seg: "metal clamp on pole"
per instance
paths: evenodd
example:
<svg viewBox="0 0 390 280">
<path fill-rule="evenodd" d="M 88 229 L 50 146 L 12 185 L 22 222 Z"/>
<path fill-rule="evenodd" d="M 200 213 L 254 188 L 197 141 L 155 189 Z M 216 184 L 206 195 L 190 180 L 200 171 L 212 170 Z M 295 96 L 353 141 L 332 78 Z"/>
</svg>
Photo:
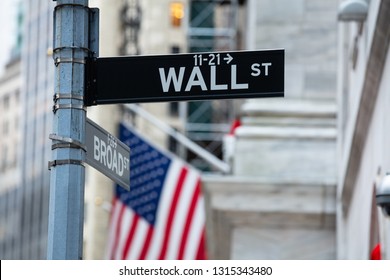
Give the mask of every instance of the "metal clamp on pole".
<svg viewBox="0 0 390 280">
<path fill-rule="evenodd" d="M 55 104 L 53 107 L 53 113 L 55 113 L 60 109 L 73 109 L 82 110 L 86 111 L 85 106 L 81 104 Z"/>
<path fill-rule="evenodd" d="M 73 164 L 74 165 L 80 165 L 84 167 L 85 167 L 84 162 L 80 160 L 72 159 L 63 159 L 61 160 L 57 160 L 49 161 L 48 164 L 48 169 L 51 170 L 51 168 L 56 166 L 59 165 Z"/>
<path fill-rule="evenodd" d="M 92 53 L 92 51 L 88 48 L 76 46 L 60 46 L 62 47 L 57 47 L 53 49 L 53 55 L 58 51 L 69 49 L 72 50 L 84 50 L 85 52 Z"/>
<path fill-rule="evenodd" d="M 84 99 L 81 95 L 67 94 L 66 94 L 57 93 L 53 95 L 53 101 L 56 103 L 58 100 L 63 99 L 71 99 L 83 101 Z"/>
<path fill-rule="evenodd" d="M 55 11 L 62 8 L 66 7 L 75 8 L 80 8 L 88 10 L 90 9 L 89 6 L 84 5 L 80 4 L 72 3 L 65 3 L 61 4 L 57 4 L 54 9 Z"/>
<path fill-rule="evenodd" d="M 61 143 L 58 143 L 52 144 L 52 150 L 56 149 L 57 148 L 70 148 L 81 149 L 85 151 L 87 151 L 86 146 L 79 141 L 67 137 L 63 137 L 55 134 L 50 134 L 49 137 L 49 139 L 58 141 Z"/>
<path fill-rule="evenodd" d="M 55 112 L 59 109 L 73 109 L 86 110 L 84 105 L 80 104 L 59 104 L 56 102 L 62 99 L 68 99 L 72 100 L 83 101 L 84 100 L 83 96 L 79 95 L 69 94 L 57 93 L 53 95 L 53 102 L 55 103 L 53 106 L 53 113 L 57 113 Z"/>
<path fill-rule="evenodd" d="M 61 63 L 71 63 L 86 64 L 86 63 L 85 59 L 69 58 L 64 58 L 56 57 L 55 60 L 55 66 L 57 66 Z"/>
</svg>

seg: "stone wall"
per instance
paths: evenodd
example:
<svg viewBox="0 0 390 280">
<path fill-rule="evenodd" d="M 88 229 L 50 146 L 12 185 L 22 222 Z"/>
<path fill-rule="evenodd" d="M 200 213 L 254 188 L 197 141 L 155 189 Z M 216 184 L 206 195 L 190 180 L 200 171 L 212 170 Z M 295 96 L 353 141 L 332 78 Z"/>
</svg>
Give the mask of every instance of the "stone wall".
<svg viewBox="0 0 390 280">
<path fill-rule="evenodd" d="M 319 184 L 311 181 L 294 181 L 296 182 L 277 180 L 271 181 L 266 179 L 237 177 L 217 177 L 203 176 L 203 188 L 206 199 L 207 233 L 208 254 L 210 259 L 332 259 L 336 258 L 335 243 L 335 185 L 331 182 Z"/>
</svg>

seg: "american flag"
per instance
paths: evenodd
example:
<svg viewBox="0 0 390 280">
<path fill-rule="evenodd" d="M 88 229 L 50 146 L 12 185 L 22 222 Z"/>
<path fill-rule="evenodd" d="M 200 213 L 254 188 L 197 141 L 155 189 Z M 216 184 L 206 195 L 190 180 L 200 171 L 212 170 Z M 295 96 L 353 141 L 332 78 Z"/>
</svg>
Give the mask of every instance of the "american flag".
<svg viewBox="0 0 390 280">
<path fill-rule="evenodd" d="M 201 192 L 200 181 L 200 173 L 173 155 L 160 151 L 128 126 L 120 124 L 120 140 L 129 146 L 131 150 L 130 157 L 130 192 L 117 185 L 111 213 L 108 247 L 108 259 L 205 259 L 205 220 L 204 199 Z"/>
</svg>

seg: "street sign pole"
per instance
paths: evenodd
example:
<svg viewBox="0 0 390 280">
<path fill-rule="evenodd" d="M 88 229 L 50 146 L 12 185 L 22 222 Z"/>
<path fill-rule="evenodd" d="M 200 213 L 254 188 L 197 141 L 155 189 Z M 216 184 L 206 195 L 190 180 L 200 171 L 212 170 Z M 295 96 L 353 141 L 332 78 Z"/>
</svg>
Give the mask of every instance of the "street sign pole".
<svg viewBox="0 0 390 280">
<path fill-rule="evenodd" d="M 85 149 L 83 145 L 85 138 L 86 112 L 84 106 L 84 82 L 85 60 L 90 54 L 89 49 L 89 15 L 88 0 L 58 0 L 54 13 L 54 44 L 55 80 L 53 134 L 49 135 L 52 140 L 52 160 L 48 163 L 51 171 L 50 187 L 48 242 L 47 259 L 81 259 L 83 242 L 83 223 L 84 213 Z"/>
</svg>

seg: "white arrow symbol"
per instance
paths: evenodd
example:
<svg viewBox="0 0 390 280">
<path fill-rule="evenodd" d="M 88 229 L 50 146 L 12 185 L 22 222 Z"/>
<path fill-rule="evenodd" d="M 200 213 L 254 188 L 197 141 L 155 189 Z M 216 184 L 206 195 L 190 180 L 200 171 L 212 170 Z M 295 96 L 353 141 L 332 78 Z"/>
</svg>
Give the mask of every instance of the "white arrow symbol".
<svg viewBox="0 0 390 280">
<path fill-rule="evenodd" d="M 227 65 L 228 64 L 233 60 L 233 57 L 228 53 L 227 52 L 227 57 L 226 57 L 222 59 L 227 61 Z"/>
</svg>

